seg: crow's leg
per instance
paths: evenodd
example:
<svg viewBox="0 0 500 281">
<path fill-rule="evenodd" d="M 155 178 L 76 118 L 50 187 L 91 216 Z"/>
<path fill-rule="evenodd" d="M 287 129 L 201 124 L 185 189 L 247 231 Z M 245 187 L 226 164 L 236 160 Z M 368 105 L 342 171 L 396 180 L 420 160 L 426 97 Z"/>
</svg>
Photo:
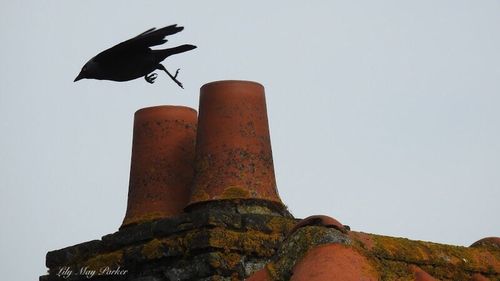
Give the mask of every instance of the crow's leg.
<svg viewBox="0 0 500 281">
<path fill-rule="evenodd" d="M 153 84 L 156 78 L 157 78 L 157 74 L 156 73 L 153 73 L 149 74 L 144 76 L 144 77 L 147 82 L 151 84 Z"/>
<path fill-rule="evenodd" d="M 177 69 L 175 75 L 173 75 L 161 64 L 160 63 L 157 67 L 157 69 L 165 71 L 174 82 L 182 88 L 184 88 L 183 87 L 182 83 L 177 80 L 176 78 L 178 74 L 180 69 Z"/>
</svg>

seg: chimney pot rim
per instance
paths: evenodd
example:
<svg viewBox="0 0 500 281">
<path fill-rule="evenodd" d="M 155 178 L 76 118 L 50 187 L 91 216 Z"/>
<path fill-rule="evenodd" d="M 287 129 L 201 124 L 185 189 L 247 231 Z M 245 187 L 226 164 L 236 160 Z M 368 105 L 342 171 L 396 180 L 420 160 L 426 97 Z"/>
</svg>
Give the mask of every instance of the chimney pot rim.
<svg viewBox="0 0 500 281">
<path fill-rule="evenodd" d="M 147 111 L 147 112 L 160 110 L 165 109 L 178 109 L 182 110 L 183 109 L 191 111 L 196 113 L 198 112 L 194 109 L 190 107 L 181 105 L 159 105 L 155 106 L 152 106 L 146 107 L 139 109 L 135 112 L 135 115 L 137 115 Z"/>
<path fill-rule="evenodd" d="M 264 89 L 264 86 L 260 83 L 255 81 L 247 80 L 219 80 L 211 82 L 210 82 L 203 85 L 200 89 L 202 91 L 206 88 L 216 86 L 222 86 L 219 84 L 223 84 L 225 86 L 233 86 L 233 87 L 237 85 L 246 86 L 251 86 L 249 85 L 257 86 L 263 89 Z"/>
</svg>

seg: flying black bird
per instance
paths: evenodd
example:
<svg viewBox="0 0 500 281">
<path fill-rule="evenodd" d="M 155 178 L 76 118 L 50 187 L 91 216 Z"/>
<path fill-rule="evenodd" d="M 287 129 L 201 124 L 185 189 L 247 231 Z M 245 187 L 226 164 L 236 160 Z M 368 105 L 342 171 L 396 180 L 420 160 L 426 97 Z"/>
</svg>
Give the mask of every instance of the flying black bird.
<svg viewBox="0 0 500 281">
<path fill-rule="evenodd" d="M 188 51 L 196 48 L 196 46 L 187 44 L 171 48 L 159 50 L 153 50 L 149 47 L 163 44 L 168 41 L 164 37 L 183 31 L 183 27 L 175 25 L 171 25 L 160 29 L 153 28 L 146 31 L 133 38 L 123 42 L 100 53 L 88 61 L 83 67 L 81 71 L 75 79 L 74 82 L 85 78 L 90 79 L 120 81 L 127 81 L 144 76 L 145 80 L 152 84 L 158 75 L 152 72 L 156 70 L 164 70 L 174 82 L 182 88 L 182 84 L 177 80 L 178 68 L 174 76 L 160 63 L 169 56 Z"/>
</svg>

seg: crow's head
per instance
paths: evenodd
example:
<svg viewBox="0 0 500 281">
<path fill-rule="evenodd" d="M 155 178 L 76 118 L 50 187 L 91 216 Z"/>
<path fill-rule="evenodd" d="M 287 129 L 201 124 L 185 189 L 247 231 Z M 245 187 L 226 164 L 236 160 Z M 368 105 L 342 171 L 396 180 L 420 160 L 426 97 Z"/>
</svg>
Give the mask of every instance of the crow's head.
<svg viewBox="0 0 500 281">
<path fill-rule="evenodd" d="M 99 78 L 100 70 L 99 64 L 92 59 L 91 59 L 83 66 L 80 72 L 76 78 L 75 78 L 74 82 L 78 81 L 82 79 L 97 79 Z"/>
</svg>

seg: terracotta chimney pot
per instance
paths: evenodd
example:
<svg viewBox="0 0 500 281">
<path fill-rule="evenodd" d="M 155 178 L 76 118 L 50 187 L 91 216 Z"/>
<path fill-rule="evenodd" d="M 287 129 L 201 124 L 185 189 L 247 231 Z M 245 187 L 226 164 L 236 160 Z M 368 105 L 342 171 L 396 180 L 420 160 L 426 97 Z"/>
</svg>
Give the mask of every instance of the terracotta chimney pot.
<svg viewBox="0 0 500 281">
<path fill-rule="evenodd" d="M 196 173 L 189 205 L 208 201 L 232 199 L 257 199 L 282 204 L 277 191 L 276 186 L 265 98 L 264 87 L 257 82 L 231 80 L 208 83 L 201 87 L 200 93 L 198 129 L 196 144 L 196 158 L 195 163 Z"/>
<path fill-rule="evenodd" d="M 472 244 L 470 247 L 489 247 L 497 249 L 500 249 L 500 237 L 488 237 L 481 239 Z"/>
<path fill-rule="evenodd" d="M 194 171 L 193 167 L 197 118 L 197 112 L 191 108 L 180 106 L 156 106 L 138 110 L 135 114 L 128 200 L 126 215 L 123 222 L 122 227 L 150 220 L 175 216 L 182 212 L 188 201 L 190 192 L 189 187 L 193 179 Z"/>
</svg>

